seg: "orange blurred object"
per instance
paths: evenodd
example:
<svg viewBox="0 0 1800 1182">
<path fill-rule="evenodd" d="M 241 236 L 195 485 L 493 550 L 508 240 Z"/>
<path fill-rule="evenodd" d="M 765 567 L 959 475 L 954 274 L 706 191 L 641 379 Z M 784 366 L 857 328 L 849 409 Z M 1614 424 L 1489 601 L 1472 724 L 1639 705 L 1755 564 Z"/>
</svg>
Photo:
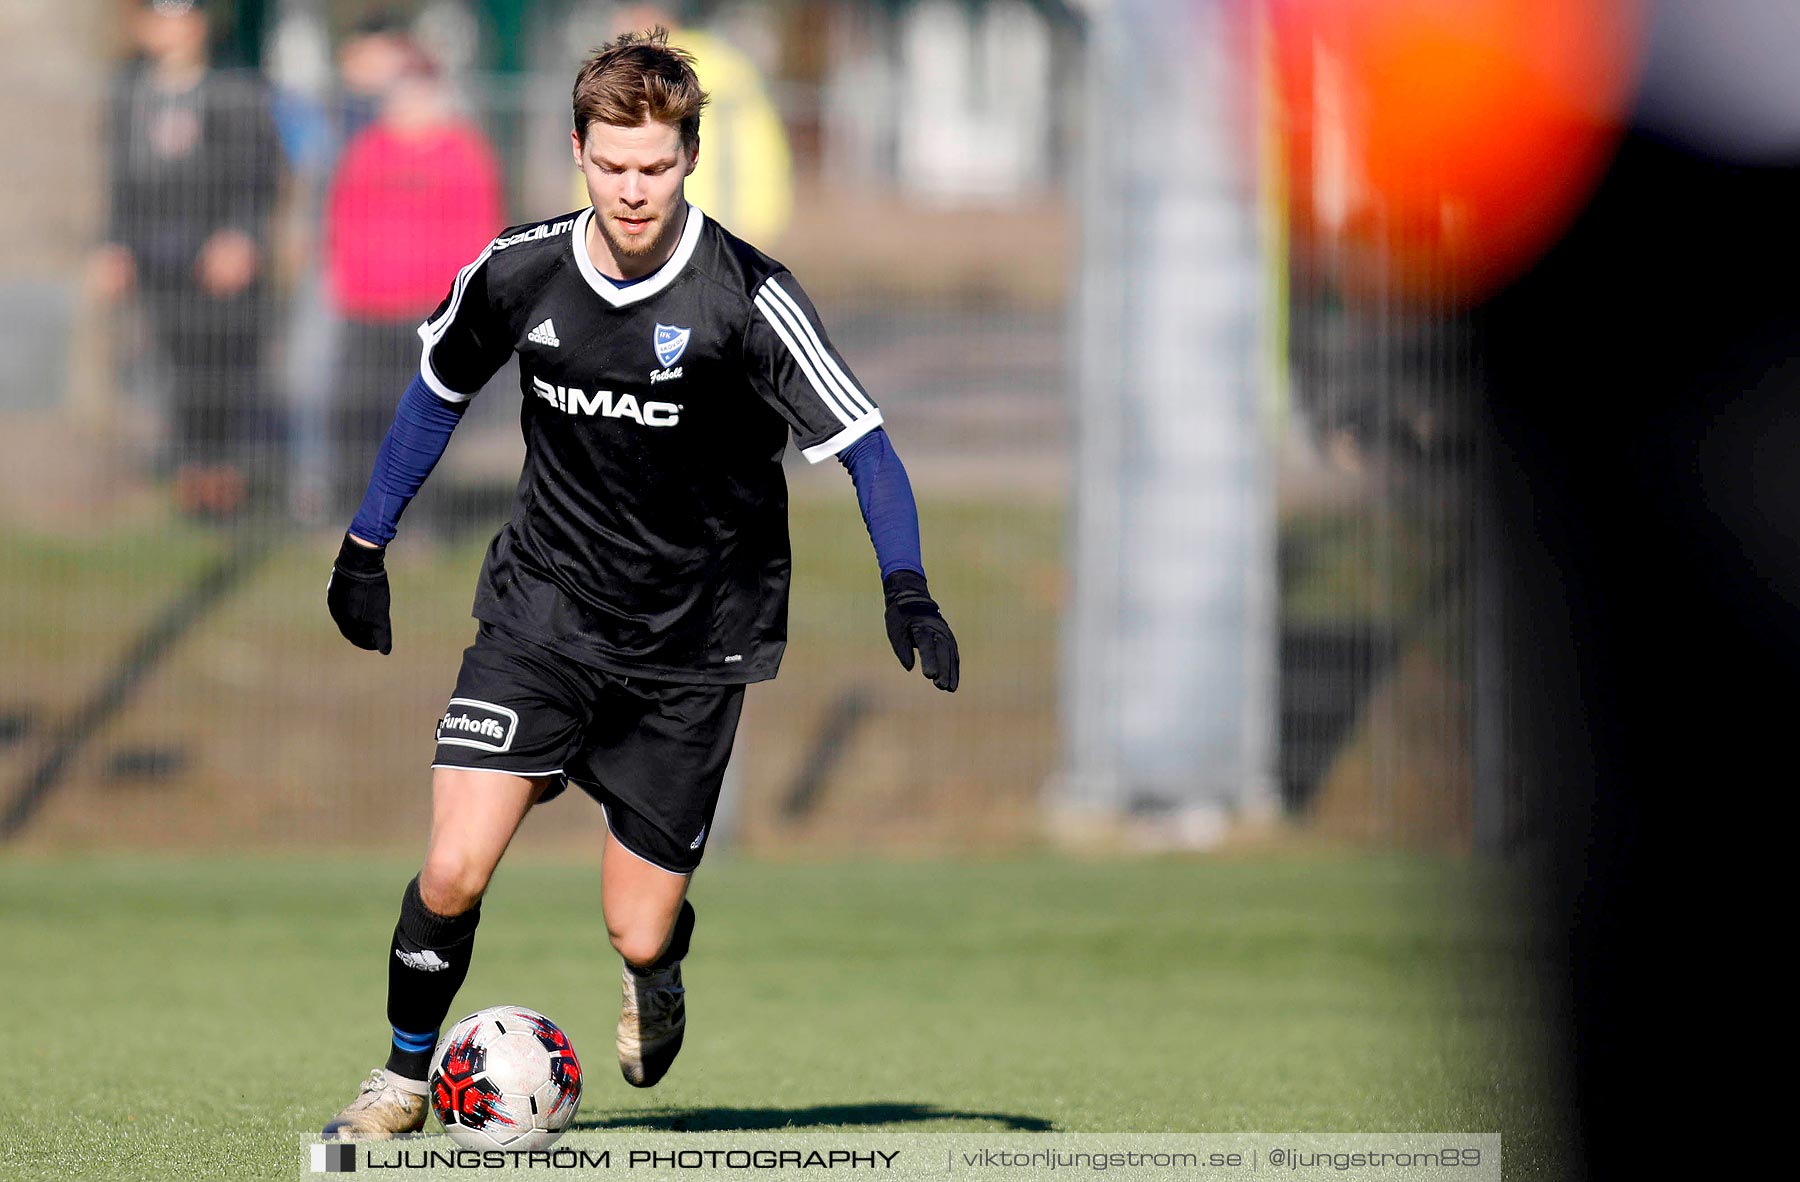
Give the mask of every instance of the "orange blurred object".
<svg viewBox="0 0 1800 1182">
<path fill-rule="evenodd" d="M 1265 0 L 1270 17 L 1290 210 L 1298 248 L 1347 289 L 1456 304 L 1475 301 L 1527 268 L 1561 233 L 1587 199 L 1615 148 L 1630 106 L 1643 44 L 1640 0 Z"/>
</svg>

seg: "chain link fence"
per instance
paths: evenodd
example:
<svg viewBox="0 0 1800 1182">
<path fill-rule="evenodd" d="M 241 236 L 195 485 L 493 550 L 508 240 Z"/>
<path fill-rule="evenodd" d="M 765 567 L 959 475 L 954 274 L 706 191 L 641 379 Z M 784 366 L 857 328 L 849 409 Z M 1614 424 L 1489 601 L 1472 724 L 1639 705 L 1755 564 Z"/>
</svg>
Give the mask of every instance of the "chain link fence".
<svg viewBox="0 0 1800 1182">
<path fill-rule="evenodd" d="M 507 515 L 520 458 L 515 375 L 503 370 L 472 410 L 392 547 L 396 640 L 391 658 L 355 651 L 337 636 L 322 603 L 328 566 L 399 392 L 418 363 L 413 327 L 498 225 L 555 215 L 575 203 L 561 79 L 459 82 L 425 133 L 337 101 L 300 113 L 249 76 L 220 74 L 173 96 L 130 74 L 108 87 L 0 87 L 10 110 L 42 111 L 47 130 L 5 133 L 42 192 L 15 193 L 0 210 L 8 238 L 37 244 L 0 272 L 9 347 L 0 375 L 0 666 L 0 827 L 31 847 L 379 844 L 417 841 L 426 821 L 433 731 L 474 628 L 467 612 L 483 547 Z M 885 644 L 878 575 L 847 476 L 834 464 L 790 463 L 795 566 L 788 655 L 780 679 L 750 691 L 727 793 L 735 840 L 747 850 L 998 850 L 1043 840 L 1042 796 L 1068 757 L 1060 703 L 1074 444 L 1071 314 L 1082 216 L 1059 189 L 943 208 L 885 190 L 826 183 L 801 160 L 789 230 L 772 250 L 807 283 L 837 344 L 880 403 L 919 496 L 928 572 L 963 645 L 963 688 L 952 698 L 901 672 Z M 1286 408 L 1276 431 L 1278 680 L 1274 776 L 1284 817 L 1340 839 L 1467 849 L 1477 840 L 1480 787 L 1476 384 L 1464 325 L 1344 304 L 1296 270 L 1287 309 Z M 591 846 L 601 820 L 575 800 L 522 832 L 526 844 Z"/>
</svg>

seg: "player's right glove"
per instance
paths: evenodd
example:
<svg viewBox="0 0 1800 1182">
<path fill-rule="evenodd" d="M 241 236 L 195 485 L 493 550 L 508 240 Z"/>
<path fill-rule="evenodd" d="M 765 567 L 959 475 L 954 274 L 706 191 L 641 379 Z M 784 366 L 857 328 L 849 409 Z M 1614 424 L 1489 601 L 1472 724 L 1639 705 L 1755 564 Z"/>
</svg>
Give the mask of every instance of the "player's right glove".
<svg viewBox="0 0 1800 1182">
<path fill-rule="evenodd" d="M 929 593 L 924 576 L 912 570 L 898 570 L 887 576 L 883 581 L 886 606 L 886 629 L 892 648 L 903 667 L 909 671 L 913 669 L 915 646 L 923 674 L 941 690 L 954 693 L 959 681 L 960 666 L 958 646 L 954 635 Z"/>
<path fill-rule="evenodd" d="M 385 548 L 361 545 L 347 534 L 340 548 L 327 589 L 327 606 L 342 635 L 356 646 L 386 655 L 391 652 L 390 587 L 384 563 Z"/>
</svg>

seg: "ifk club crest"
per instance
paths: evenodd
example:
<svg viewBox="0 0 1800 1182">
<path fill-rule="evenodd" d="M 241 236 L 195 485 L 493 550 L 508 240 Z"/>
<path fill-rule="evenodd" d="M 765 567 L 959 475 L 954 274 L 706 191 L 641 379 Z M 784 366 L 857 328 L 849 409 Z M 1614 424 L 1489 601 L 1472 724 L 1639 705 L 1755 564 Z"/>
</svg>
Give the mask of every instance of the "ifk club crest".
<svg viewBox="0 0 1800 1182">
<path fill-rule="evenodd" d="M 654 328 L 653 340 L 655 353 L 661 365 L 665 367 L 673 366 L 683 354 L 691 336 L 691 329 L 684 327 L 657 323 Z"/>
</svg>

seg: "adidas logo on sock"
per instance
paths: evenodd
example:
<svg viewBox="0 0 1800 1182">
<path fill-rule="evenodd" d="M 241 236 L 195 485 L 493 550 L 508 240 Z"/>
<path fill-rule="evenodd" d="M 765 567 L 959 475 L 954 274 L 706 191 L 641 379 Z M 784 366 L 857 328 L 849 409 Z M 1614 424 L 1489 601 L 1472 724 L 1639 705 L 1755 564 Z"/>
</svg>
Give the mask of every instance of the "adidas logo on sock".
<svg viewBox="0 0 1800 1182">
<path fill-rule="evenodd" d="M 451 966 L 434 952 L 428 949 L 417 951 L 417 952 L 396 948 L 393 953 L 401 962 L 416 970 L 428 972 L 438 972 Z"/>
<path fill-rule="evenodd" d="M 533 342 L 551 347 L 560 347 L 560 342 L 555 331 L 552 319 L 547 318 L 528 333 L 528 340 Z"/>
</svg>

